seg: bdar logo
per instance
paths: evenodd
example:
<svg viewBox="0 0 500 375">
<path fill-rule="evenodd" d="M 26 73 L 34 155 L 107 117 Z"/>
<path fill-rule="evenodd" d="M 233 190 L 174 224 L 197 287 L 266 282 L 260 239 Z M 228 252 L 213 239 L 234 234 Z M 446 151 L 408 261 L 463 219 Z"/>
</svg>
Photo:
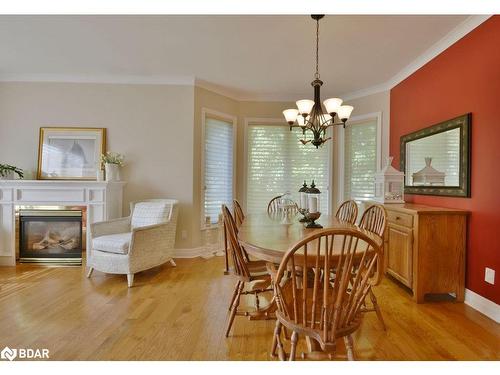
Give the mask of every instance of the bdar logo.
<svg viewBox="0 0 500 375">
<path fill-rule="evenodd" d="M 8 347 L 5 347 L 0 353 L 0 358 L 3 359 L 7 359 L 10 361 L 14 360 L 17 356 L 17 349 L 12 349 Z"/>
</svg>

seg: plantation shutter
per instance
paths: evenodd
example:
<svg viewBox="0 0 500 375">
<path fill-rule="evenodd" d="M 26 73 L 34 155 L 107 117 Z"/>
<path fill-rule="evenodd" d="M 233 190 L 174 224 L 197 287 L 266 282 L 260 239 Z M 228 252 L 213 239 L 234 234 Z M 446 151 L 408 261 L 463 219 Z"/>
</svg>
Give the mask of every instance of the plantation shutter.
<svg viewBox="0 0 500 375">
<path fill-rule="evenodd" d="M 291 193 L 293 199 L 298 203 L 299 197 L 298 189 L 302 186 L 304 179 L 310 185 L 312 178 L 322 193 L 320 205 L 321 212 L 328 213 L 329 167 L 329 144 L 317 149 L 311 145 L 302 145 L 299 141 L 299 135 L 297 129 L 291 132 L 287 126 L 263 124 L 249 124 L 248 129 L 247 160 L 247 212 L 252 213 L 265 211 L 269 202 L 273 197 L 283 194 L 287 191 Z"/>
<path fill-rule="evenodd" d="M 217 223 L 221 209 L 221 205 L 225 204 L 231 207 L 233 198 L 233 127 L 231 122 L 222 121 L 217 119 L 207 117 L 205 123 L 205 162 L 204 169 L 205 173 L 204 200 L 204 208 L 205 218 L 209 217 L 211 224 Z"/>
<path fill-rule="evenodd" d="M 372 119 L 366 121 L 350 124 L 344 129 L 344 196 L 345 200 L 352 199 L 359 202 L 372 199 L 375 193 L 374 182 L 374 176 L 376 172 L 377 152 L 377 119 Z"/>
</svg>

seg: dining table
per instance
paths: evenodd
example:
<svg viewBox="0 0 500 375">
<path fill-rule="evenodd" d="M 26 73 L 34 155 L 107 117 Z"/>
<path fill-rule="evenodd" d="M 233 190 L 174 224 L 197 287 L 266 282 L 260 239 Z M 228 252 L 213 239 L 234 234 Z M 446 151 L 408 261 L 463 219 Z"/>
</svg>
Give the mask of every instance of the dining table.
<svg viewBox="0 0 500 375">
<path fill-rule="evenodd" d="M 249 255 L 260 260 L 275 264 L 279 264 L 287 251 L 300 241 L 310 235 L 322 230 L 322 228 L 307 228 L 305 224 L 299 221 L 301 214 L 285 216 L 280 214 L 258 213 L 247 215 L 241 225 L 238 231 L 238 238 L 240 243 Z M 380 248 L 383 243 L 382 239 L 377 235 L 364 229 L 360 229 L 357 225 L 342 221 L 331 215 L 322 215 L 316 222 L 322 225 L 324 229 L 352 230 L 361 232 L 375 242 Z M 334 246 L 332 256 L 334 258 L 340 254 L 339 246 Z M 359 246 L 359 250 L 364 250 L 363 246 Z M 342 241 L 339 235 L 338 241 Z"/>
</svg>

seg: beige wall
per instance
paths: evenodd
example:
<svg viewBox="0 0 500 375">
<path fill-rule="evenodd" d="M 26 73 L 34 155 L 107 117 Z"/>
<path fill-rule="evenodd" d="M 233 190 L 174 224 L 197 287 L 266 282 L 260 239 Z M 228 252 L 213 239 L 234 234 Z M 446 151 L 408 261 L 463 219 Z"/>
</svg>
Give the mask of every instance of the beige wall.
<svg viewBox="0 0 500 375">
<path fill-rule="evenodd" d="M 194 149 L 193 158 L 194 162 L 193 167 L 193 210 L 196 214 L 192 218 L 192 233 L 193 243 L 195 247 L 204 244 L 204 234 L 201 230 L 201 218 L 202 214 L 201 199 L 202 192 L 201 185 L 202 167 L 201 163 L 202 143 L 202 109 L 207 109 L 223 113 L 233 117 L 238 115 L 238 101 L 234 100 L 230 98 L 213 92 L 200 87 L 195 87 L 194 110 Z M 237 129 L 237 136 L 240 130 Z"/>
<path fill-rule="evenodd" d="M 177 247 L 192 247 L 192 238 L 181 239 L 182 229 L 190 233 L 193 214 L 193 119 L 194 88 L 190 86 L 98 84 L 66 83 L 0 83 L 0 162 L 14 164 L 29 171 L 36 171 L 39 126 L 64 126 L 103 127 L 107 128 L 108 149 L 122 153 L 126 156 L 126 163 L 121 176 L 127 183 L 124 196 L 124 211 L 128 214 L 128 201 L 146 198 L 168 197 L 180 199 L 180 211 Z"/>
<path fill-rule="evenodd" d="M 138 85 L 71 83 L 0 83 L 0 162 L 14 164 L 33 173 L 36 169 L 39 126 L 83 126 L 107 128 L 108 149 L 125 154 L 127 162 L 122 175 L 127 184 L 124 197 L 124 212 L 128 212 L 128 201 L 156 197 L 172 197 L 180 200 L 181 206 L 176 248 L 193 248 L 203 245 L 204 235 L 200 229 L 201 217 L 201 153 L 202 149 L 201 130 L 201 110 L 205 108 L 237 117 L 237 156 L 236 197 L 245 205 L 245 118 L 282 119 L 282 109 L 294 107 L 293 102 L 241 102 L 200 87 L 165 85 Z M 388 151 L 389 93 L 385 92 L 349 101 L 355 108 L 353 116 L 382 111 L 383 133 L 383 157 Z M 335 168 L 331 183 L 335 194 L 337 177 Z"/>
</svg>

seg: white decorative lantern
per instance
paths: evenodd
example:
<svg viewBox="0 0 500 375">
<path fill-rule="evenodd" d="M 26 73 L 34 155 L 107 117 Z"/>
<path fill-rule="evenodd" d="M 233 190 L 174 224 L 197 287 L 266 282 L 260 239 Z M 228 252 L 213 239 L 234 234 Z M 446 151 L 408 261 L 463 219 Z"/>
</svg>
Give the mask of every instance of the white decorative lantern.
<svg viewBox="0 0 500 375">
<path fill-rule="evenodd" d="M 375 175 L 375 195 L 374 200 L 381 203 L 404 203 L 404 173 L 397 170 L 392 166 L 393 156 L 387 158 L 386 166 Z"/>
<path fill-rule="evenodd" d="M 320 207 L 320 195 L 321 193 L 319 189 L 317 189 L 313 179 L 310 187 L 307 191 L 307 201 L 308 207 L 306 216 L 308 220 L 308 225 L 307 223 L 306 228 L 323 228 L 320 224 L 314 222 L 321 216 Z"/>
<path fill-rule="evenodd" d="M 422 169 L 417 172 L 412 174 L 413 182 L 413 186 L 445 186 L 445 173 L 437 170 L 431 166 L 432 158 L 430 157 L 424 157 L 426 166 Z"/>
</svg>

